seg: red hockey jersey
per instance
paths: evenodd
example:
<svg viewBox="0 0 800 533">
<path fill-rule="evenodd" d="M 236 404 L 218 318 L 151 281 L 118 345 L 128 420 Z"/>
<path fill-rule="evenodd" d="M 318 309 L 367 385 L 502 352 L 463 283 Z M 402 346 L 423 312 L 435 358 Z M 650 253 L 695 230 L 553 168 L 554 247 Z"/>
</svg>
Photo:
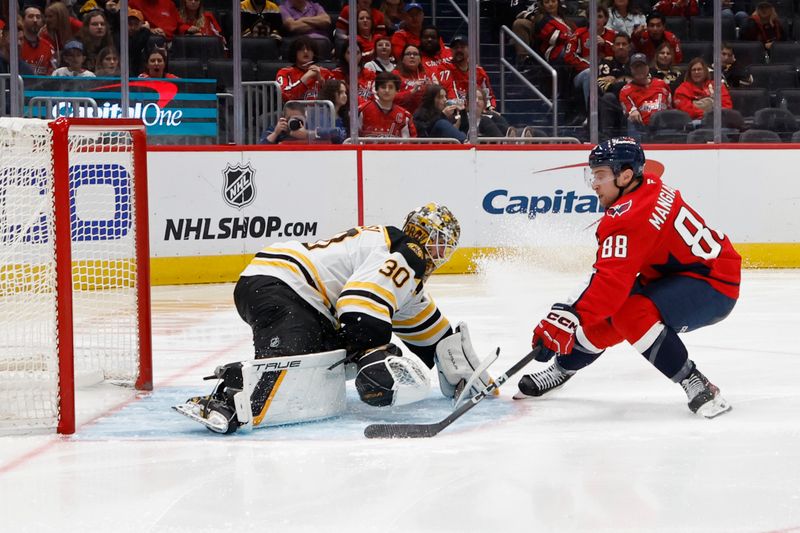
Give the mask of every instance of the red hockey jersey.
<svg viewBox="0 0 800 533">
<path fill-rule="evenodd" d="M 358 90 L 359 106 L 375 96 L 374 87 L 376 72 L 366 68 L 362 68 L 358 76 Z M 331 71 L 331 78 L 342 81 L 346 84 L 349 84 L 349 74 L 344 72 L 342 68 L 338 67 Z"/>
<path fill-rule="evenodd" d="M 694 119 L 701 119 L 704 115 L 704 111 L 693 104 L 694 100 L 709 97 L 713 97 L 713 81 L 710 80 L 700 87 L 689 81 L 685 81 L 675 90 L 674 97 L 674 107 L 687 113 Z M 721 108 L 732 109 L 732 100 L 725 84 L 721 85 Z"/>
<path fill-rule="evenodd" d="M 619 99 L 626 116 L 634 109 L 638 110 L 641 115 L 644 124 L 649 124 L 650 118 L 653 113 L 663 110 L 668 109 L 672 107 L 671 93 L 667 84 L 662 79 L 654 78 L 645 86 L 639 85 L 632 82 L 627 83 L 621 90 L 619 95 Z"/>
<path fill-rule="evenodd" d="M 584 70 L 589 67 L 590 48 L 588 44 L 590 34 L 588 26 L 576 28 L 569 45 L 570 49 L 581 62 L 575 64 L 576 71 Z M 603 41 L 602 45 L 598 44 L 598 59 L 613 57 L 613 42 L 617 32 L 607 27 L 599 28 L 599 35 Z"/>
<path fill-rule="evenodd" d="M 416 137 L 417 135 L 412 116 L 407 110 L 400 106 L 395 104 L 388 110 L 383 109 L 378 103 L 376 99 L 372 99 L 359 107 L 359 136 L 368 137 Z"/>
<path fill-rule="evenodd" d="M 702 217 L 683 200 L 679 191 L 668 186 L 655 174 L 646 173 L 642 183 L 636 190 L 623 196 L 607 209 L 596 231 L 598 247 L 593 273 L 585 289 L 573 304 L 580 315 L 582 324 L 591 325 L 614 315 L 628 297 L 637 277 L 644 285 L 665 277 L 685 276 L 706 281 L 713 288 L 728 297 L 736 299 L 739 293 L 741 258 L 725 235 L 707 226 Z"/>
<path fill-rule="evenodd" d="M 320 67 L 322 79 L 315 78 L 313 82 L 308 85 L 301 81 L 302 76 L 308 71 L 293 65 L 279 70 L 276 76 L 276 80 L 281 88 L 283 100 L 285 102 L 291 100 L 312 100 L 316 99 L 322 84 L 325 81 L 333 77 L 330 70 Z"/>
<path fill-rule="evenodd" d="M 440 84 L 446 91 L 449 100 L 458 100 L 464 103 L 467 101 L 468 85 L 468 71 L 463 71 L 456 65 L 452 63 L 446 63 L 439 66 L 436 76 Z M 496 107 L 496 100 L 490 84 L 488 75 L 482 67 L 476 65 L 476 79 L 478 88 L 484 90 L 484 93 L 488 95 L 488 102 L 491 107 Z"/>
<path fill-rule="evenodd" d="M 692 16 L 696 16 L 700 14 L 699 6 L 697 0 L 659 0 L 653 7 L 653 11 L 657 12 L 665 16 L 680 16 L 688 18 Z"/>
<path fill-rule="evenodd" d="M 645 54 L 650 62 L 653 60 L 656 48 L 664 41 L 668 42 L 674 51 L 674 63 L 677 64 L 681 63 L 683 59 L 683 53 L 680 47 L 680 40 L 671 32 L 665 30 L 663 36 L 662 41 L 656 42 L 652 40 L 648 30 L 633 34 L 632 43 L 634 47 L 637 51 Z"/>
</svg>

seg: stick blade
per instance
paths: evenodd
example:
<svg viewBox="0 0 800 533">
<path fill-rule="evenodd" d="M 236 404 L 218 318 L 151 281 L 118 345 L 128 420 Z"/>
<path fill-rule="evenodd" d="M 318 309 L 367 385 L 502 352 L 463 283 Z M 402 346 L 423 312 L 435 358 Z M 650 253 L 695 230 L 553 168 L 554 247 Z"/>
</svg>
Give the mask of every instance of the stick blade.
<svg viewBox="0 0 800 533">
<path fill-rule="evenodd" d="M 440 432 L 439 424 L 371 424 L 365 428 L 364 433 L 365 437 L 370 439 L 381 438 L 385 439 L 392 438 L 428 438 L 434 436 Z"/>
</svg>

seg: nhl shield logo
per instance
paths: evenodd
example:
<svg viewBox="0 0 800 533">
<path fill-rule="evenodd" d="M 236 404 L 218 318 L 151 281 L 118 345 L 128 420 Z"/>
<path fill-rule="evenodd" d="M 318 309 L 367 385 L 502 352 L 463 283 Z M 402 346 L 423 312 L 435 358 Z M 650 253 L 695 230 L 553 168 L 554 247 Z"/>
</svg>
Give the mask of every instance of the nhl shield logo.
<svg viewBox="0 0 800 533">
<path fill-rule="evenodd" d="M 243 166 L 241 165 L 232 166 L 229 164 L 223 172 L 223 197 L 226 203 L 233 207 L 240 209 L 250 204 L 254 201 L 256 193 L 254 179 L 254 172 L 249 163 Z"/>
</svg>

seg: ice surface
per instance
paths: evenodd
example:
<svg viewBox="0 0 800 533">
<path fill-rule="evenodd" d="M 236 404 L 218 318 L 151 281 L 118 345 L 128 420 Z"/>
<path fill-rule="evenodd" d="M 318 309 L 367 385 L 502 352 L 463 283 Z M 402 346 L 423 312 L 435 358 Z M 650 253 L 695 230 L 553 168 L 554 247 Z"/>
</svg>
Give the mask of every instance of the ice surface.
<svg viewBox="0 0 800 533">
<path fill-rule="evenodd" d="M 800 309 L 800 271 L 746 271 L 739 305 L 725 322 L 683 336 L 694 360 L 733 405 L 733 412 L 709 421 L 690 414 L 681 388 L 665 379 L 629 347 L 615 347 L 550 398 L 513 402 L 514 378 L 498 397 L 485 401 L 434 439 L 406 441 L 375 441 L 362 438 L 363 426 L 378 421 L 438 422 L 451 409 L 435 388 L 426 402 L 393 410 L 374 410 L 358 403 L 350 386 L 346 415 L 332 420 L 218 436 L 170 410 L 168 406 L 208 390 L 211 384 L 200 380 L 218 364 L 250 356 L 249 328 L 237 317 L 231 300 L 232 284 L 153 288 L 155 392 L 134 398 L 130 391 L 103 384 L 79 392 L 79 432 L 70 438 L 51 435 L 0 437 L 1 531 L 96 531 L 435 532 L 652 531 L 777 532 L 800 531 Z M 429 289 L 451 321 L 468 321 L 479 354 L 503 347 L 493 372 L 502 372 L 528 351 L 531 326 L 552 303 L 564 299 L 582 280 L 583 264 L 546 267 L 523 253 L 502 261 L 484 261 L 479 276 L 434 276 Z"/>
</svg>

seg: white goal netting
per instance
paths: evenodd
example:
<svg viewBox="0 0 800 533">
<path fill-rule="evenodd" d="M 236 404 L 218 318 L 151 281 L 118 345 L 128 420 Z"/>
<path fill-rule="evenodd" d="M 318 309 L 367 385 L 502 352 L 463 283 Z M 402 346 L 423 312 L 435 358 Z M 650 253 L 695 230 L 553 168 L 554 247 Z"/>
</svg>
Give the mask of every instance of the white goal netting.
<svg viewBox="0 0 800 533">
<path fill-rule="evenodd" d="M 60 422 L 65 398 L 74 396 L 74 382 L 95 378 L 133 385 L 140 372 L 138 275 L 136 239 L 137 225 L 134 149 L 131 131 L 109 127 L 70 128 L 66 144 L 44 121 L 23 119 L 0 119 L 0 431 L 55 427 Z M 70 225 L 71 261 L 66 257 L 66 246 L 60 246 L 56 229 L 56 186 L 58 164 L 68 164 L 69 176 L 67 211 L 58 211 L 58 223 Z M 66 312 L 64 300 L 59 298 L 56 273 L 69 268 L 72 280 L 72 317 Z M 74 347 L 74 381 L 58 352 L 71 341 Z M 68 145 L 68 163 L 53 147 Z M 71 319 L 72 328 L 63 331 Z"/>
</svg>

